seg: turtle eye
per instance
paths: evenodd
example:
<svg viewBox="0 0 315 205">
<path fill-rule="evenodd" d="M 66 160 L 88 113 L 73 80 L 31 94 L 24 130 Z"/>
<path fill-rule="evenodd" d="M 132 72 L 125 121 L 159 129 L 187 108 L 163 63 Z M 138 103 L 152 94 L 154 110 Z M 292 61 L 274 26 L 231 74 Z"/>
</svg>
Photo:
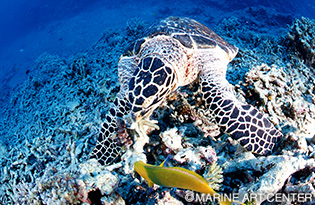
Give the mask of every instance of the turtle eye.
<svg viewBox="0 0 315 205">
<path fill-rule="evenodd" d="M 199 36 L 195 35 L 192 35 L 193 40 L 196 42 L 197 48 L 214 48 L 217 44 L 216 42 L 208 38 L 203 37 L 198 35 Z"/>
<path fill-rule="evenodd" d="M 189 36 L 190 35 L 184 34 L 185 35 L 181 35 L 175 34 L 177 35 L 173 35 L 173 39 L 174 38 L 179 41 L 182 45 L 188 48 L 192 48 L 193 46 L 192 47 L 192 42 Z"/>
<path fill-rule="evenodd" d="M 139 39 L 135 42 L 133 50 L 135 56 L 136 55 L 139 53 L 141 46 L 145 41 L 143 38 L 141 39 Z"/>
<path fill-rule="evenodd" d="M 133 45 L 134 43 L 133 44 L 129 44 L 124 51 L 121 57 L 123 57 L 127 56 L 128 58 L 128 56 L 132 56 Z"/>
<path fill-rule="evenodd" d="M 122 55 L 122 57 L 127 56 L 137 55 L 139 52 L 141 48 L 141 45 L 146 41 L 143 38 L 142 39 L 138 39 L 138 40 L 128 45 L 124 51 Z"/>
</svg>

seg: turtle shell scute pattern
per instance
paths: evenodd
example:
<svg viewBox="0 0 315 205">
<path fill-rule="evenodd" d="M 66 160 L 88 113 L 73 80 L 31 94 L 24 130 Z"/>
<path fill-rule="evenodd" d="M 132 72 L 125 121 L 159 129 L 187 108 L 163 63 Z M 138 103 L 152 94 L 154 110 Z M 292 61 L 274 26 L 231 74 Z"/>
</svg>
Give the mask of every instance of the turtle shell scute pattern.
<svg viewBox="0 0 315 205">
<path fill-rule="evenodd" d="M 228 48 L 232 46 L 226 42 L 226 41 L 211 30 L 202 24 L 194 20 L 186 18 L 174 17 L 170 17 L 166 19 L 161 21 L 157 25 L 152 27 L 146 34 L 147 38 L 152 38 L 159 35 L 164 35 L 171 36 L 179 41 L 184 46 L 188 48 L 193 48 L 193 41 L 197 47 L 195 48 L 213 48 L 218 45 L 222 49 L 229 54 Z"/>
</svg>

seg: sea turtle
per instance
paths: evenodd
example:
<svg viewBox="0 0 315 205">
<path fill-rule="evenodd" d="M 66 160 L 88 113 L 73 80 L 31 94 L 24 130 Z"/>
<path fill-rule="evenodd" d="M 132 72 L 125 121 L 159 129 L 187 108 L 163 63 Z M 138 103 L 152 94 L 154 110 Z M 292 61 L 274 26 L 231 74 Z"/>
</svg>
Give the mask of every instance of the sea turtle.
<svg viewBox="0 0 315 205">
<path fill-rule="evenodd" d="M 121 145 L 117 141 L 121 129 L 125 124 L 132 125 L 140 135 L 146 135 L 141 128 L 145 125 L 155 126 L 149 118 L 153 112 L 171 92 L 182 86 L 192 83 L 199 77 L 202 94 L 206 105 L 214 114 L 216 122 L 223 131 L 227 133 L 249 151 L 263 155 L 268 154 L 273 148 L 276 142 L 282 135 L 265 116 L 255 108 L 237 100 L 225 76 L 228 63 L 237 55 L 238 48 L 230 44 L 211 30 L 202 24 L 189 18 L 169 17 L 152 26 L 145 35 L 145 37 L 137 40 L 127 48 L 120 58 L 118 65 L 118 71 L 120 84 L 120 90 L 101 128 L 97 144 L 92 154 L 103 164 L 108 164 L 116 158 L 121 149 Z"/>
</svg>

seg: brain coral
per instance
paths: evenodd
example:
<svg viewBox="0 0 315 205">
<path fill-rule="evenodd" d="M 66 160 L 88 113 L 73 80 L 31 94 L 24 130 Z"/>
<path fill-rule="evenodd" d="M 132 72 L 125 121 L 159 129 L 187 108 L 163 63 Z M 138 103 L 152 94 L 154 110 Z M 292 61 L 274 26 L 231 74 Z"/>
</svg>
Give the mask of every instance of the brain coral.
<svg viewBox="0 0 315 205">
<path fill-rule="evenodd" d="M 293 45 L 297 52 L 298 51 L 301 56 L 302 59 L 305 60 L 306 64 L 313 66 L 315 66 L 315 21 L 307 18 L 302 17 L 301 19 L 296 19 L 293 23 L 290 29 L 288 34 L 288 38 Z"/>
</svg>

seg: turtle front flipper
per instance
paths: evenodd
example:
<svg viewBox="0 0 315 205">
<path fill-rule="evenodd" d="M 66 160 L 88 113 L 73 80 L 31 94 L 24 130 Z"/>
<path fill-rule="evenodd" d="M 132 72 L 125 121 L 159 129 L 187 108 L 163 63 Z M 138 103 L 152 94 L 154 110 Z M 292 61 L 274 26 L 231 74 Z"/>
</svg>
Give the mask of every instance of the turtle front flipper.
<svg viewBox="0 0 315 205">
<path fill-rule="evenodd" d="M 282 133 L 276 129 L 270 121 L 254 107 L 240 102 L 236 98 L 232 91 L 228 87 L 231 85 L 224 79 L 213 81 L 209 77 L 201 75 L 200 83 L 201 83 L 203 97 L 207 107 L 211 110 L 215 117 L 215 120 L 222 130 L 230 135 L 234 139 L 236 140 L 247 150 L 257 154 L 264 155 L 268 154 L 274 148 L 275 144 L 282 135 Z"/>
<path fill-rule="evenodd" d="M 114 102 L 105 118 L 105 122 L 103 123 L 101 127 L 96 145 L 92 153 L 91 154 L 91 158 L 95 158 L 103 165 L 107 165 L 113 162 L 119 155 L 123 147 L 119 140 L 121 140 L 119 135 L 121 132 L 122 126 L 124 125 L 124 121 L 122 120 L 123 116 L 129 112 L 129 105 L 127 100 L 122 100 L 117 97 Z"/>
</svg>

